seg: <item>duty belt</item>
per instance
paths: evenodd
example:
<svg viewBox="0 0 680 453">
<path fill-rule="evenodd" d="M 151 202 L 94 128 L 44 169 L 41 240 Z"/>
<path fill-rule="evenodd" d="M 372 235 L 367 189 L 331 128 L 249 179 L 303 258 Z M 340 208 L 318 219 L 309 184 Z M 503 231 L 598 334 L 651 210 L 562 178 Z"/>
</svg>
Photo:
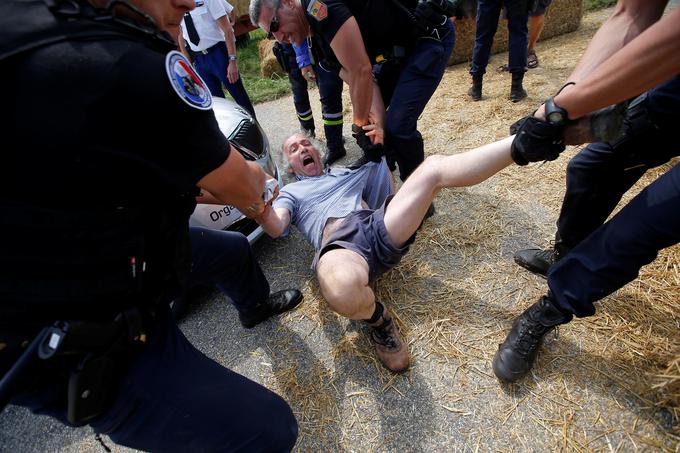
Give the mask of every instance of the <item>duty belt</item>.
<svg viewBox="0 0 680 453">
<path fill-rule="evenodd" d="M 67 417 L 69 422 L 80 426 L 103 412 L 106 408 L 113 389 L 117 382 L 110 377 L 121 369 L 121 361 L 135 350 L 134 345 L 140 345 L 146 342 L 145 325 L 150 314 L 146 314 L 135 307 L 122 312 L 113 322 L 105 324 L 89 322 L 57 322 L 52 326 L 43 328 L 34 338 L 11 368 L 0 380 L 0 413 L 16 394 L 20 393 L 27 378 L 38 372 L 40 363 L 45 363 L 59 357 L 77 357 L 80 363 L 71 373 L 68 383 L 68 400 Z"/>
</svg>

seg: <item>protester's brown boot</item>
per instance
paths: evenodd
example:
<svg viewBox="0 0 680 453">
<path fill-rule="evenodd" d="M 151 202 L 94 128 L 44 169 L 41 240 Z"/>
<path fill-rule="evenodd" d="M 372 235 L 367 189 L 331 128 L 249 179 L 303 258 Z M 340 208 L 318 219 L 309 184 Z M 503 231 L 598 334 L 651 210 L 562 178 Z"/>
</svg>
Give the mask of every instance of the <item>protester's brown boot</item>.
<svg viewBox="0 0 680 453">
<path fill-rule="evenodd" d="M 370 333 L 370 337 L 375 346 L 377 356 L 385 366 L 387 368 L 394 372 L 401 372 L 408 368 L 410 360 L 410 354 L 388 309 L 385 307 L 382 314 L 377 322 L 369 324 Z"/>
</svg>

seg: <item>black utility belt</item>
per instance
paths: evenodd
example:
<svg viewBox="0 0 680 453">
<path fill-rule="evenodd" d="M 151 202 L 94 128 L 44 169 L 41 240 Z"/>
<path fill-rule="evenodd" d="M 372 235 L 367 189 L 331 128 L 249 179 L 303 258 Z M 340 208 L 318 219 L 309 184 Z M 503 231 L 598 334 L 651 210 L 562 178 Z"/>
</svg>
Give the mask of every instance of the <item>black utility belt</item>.
<svg viewBox="0 0 680 453">
<path fill-rule="evenodd" d="M 380 54 L 375 57 L 374 62 L 378 64 L 382 64 L 389 61 L 394 62 L 399 62 L 405 59 L 411 52 L 413 48 L 407 48 L 403 46 L 395 45 L 388 50 Z"/>
<path fill-rule="evenodd" d="M 113 322 L 101 323 L 76 321 L 72 322 L 57 322 L 53 325 L 42 329 L 27 346 L 25 341 L 20 346 L 22 352 L 7 371 L 0 378 L 0 413 L 13 397 L 25 390 L 25 385 L 29 382 L 36 382 L 47 377 L 55 380 L 60 379 L 57 373 L 52 377 L 47 375 L 65 367 L 69 369 L 67 392 L 67 418 L 70 423 L 77 426 L 82 425 L 105 411 L 111 403 L 119 378 L 146 341 L 146 331 L 151 328 L 154 312 L 145 309 L 129 308 L 120 313 Z"/>
</svg>

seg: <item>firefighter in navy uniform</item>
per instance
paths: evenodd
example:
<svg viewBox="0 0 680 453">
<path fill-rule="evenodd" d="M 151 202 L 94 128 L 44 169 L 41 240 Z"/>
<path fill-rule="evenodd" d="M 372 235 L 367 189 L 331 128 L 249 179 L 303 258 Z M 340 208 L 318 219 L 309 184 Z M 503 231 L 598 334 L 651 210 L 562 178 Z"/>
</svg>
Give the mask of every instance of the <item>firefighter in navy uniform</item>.
<svg viewBox="0 0 680 453">
<path fill-rule="evenodd" d="M 9 401 L 74 426 L 88 424 L 98 433 L 107 433 L 114 442 L 136 449 L 159 451 L 209 450 L 289 451 L 295 443 L 298 427 L 289 406 L 276 394 L 210 360 L 189 343 L 170 317 L 168 303 L 180 292 L 189 272 L 188 219 L 199 187 L 254 217 L 265 209 L 262 197 L 266 176 L 258 166 L 231 149 L 212 115 L 210 94 L 173 42 L 182 16 L 194 6 L 193 0 L 172 0 L 115 2 L 69 1 L 6 0 L 0 7 L 0 83 L 10 86 L 0 118 L 3 163 L 0 167 L 0 371 L 0 409 Z"/>
<path fill-rule="evenodd" d="M 441 80 L 455 41 L 455 32 L 449 17 L 453 15 L 453 3 L 445 0 L 335 0 L 252 0 L 250 7 L 251 20 L 281 42 L 298 44 L 312 34 L 322 40 L 332 51 L 325 59 L 337 65 L 341 76 L 349 85 L 353 112 L 352 132 L 365 154 L 354 166 L 370 160 L 379 160 L 383 152 L 379 144 L 383 142 L 382 131 L 384 126 L 385 152 L 398 162 L 401 180 L 405 180 L 424 159 L 423 139 L 417 128 L 417 120 Z M 381 129 L 367 134 L 362 128 L 370 123 L 377 124 Z M 374 92 L 374 79 L 379 88 Z"/>
<path fill-rule="evenodd" d="M 316 40 L 309 40 L 313 43 L 311 49 L 306 39 L 299 48 L 290 44 L 274 43 L 272 50 L 283 70 L 287 73 L 291 86 L 295 108 L 300 125 L 301 132 L 311 137 L 315 137 L 315 125 L 308 92 L 308 82 L 314 82 L 318 85 L 326 142 L 326 152 L 323 158 L 324 165 L 330 165 L 346 155 L 342 134 L 343 126 L 343 113 L 342 98 L 343 82 L 339 77 L 336 71 L 330 71 L 319 66 L 316 59 L 312 53 L 321 43 Z"/>
</svg>

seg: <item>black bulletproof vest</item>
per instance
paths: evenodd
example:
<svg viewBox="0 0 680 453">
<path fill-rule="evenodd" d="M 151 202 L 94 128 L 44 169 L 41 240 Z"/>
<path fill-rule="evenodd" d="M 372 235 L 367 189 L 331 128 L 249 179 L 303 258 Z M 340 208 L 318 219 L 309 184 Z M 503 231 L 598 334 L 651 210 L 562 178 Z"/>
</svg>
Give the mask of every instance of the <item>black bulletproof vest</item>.
<svg viewBox="0 0 680 453">
<path fill-rule="evenodd" d="M 151 210 L 139 203 L 105 200 L 95 206 L 60 205 L 53 203 L 42 204 L 39 200 L 23 200 L 19 190 L 0 193 L 0 333 L 29 334 L 58 320 L 108 321 L 123 309 L 134 306 L 151 307 L 164 299 L 165 294 L 178 292 L 188 275 L 190 260 L 187 220 L 194 206 L 193 197 L 179 195 L 162 199 Z M 53 14 L 44 2 L 37 0 L 1 0 L 0 9 L 3 25 L 0 29 L 0 71 L 11 71 L 16 58 L 35 49 L 66 41 L 85 40 L 127 39 L 145 43 L 164 52 L 175 47 L 152 29 L 128 28 L 108 19 L 85 17 L 75 13 Z M 29 168 L 13 168 L 12 156 L 0 147 L 0 162 L 12 171 L 26 173 L 26 184 L 31 184 Z M 12 136 L 12 130 L 4 143 L 18 143 L 20 139 Z"/>
</svg>

